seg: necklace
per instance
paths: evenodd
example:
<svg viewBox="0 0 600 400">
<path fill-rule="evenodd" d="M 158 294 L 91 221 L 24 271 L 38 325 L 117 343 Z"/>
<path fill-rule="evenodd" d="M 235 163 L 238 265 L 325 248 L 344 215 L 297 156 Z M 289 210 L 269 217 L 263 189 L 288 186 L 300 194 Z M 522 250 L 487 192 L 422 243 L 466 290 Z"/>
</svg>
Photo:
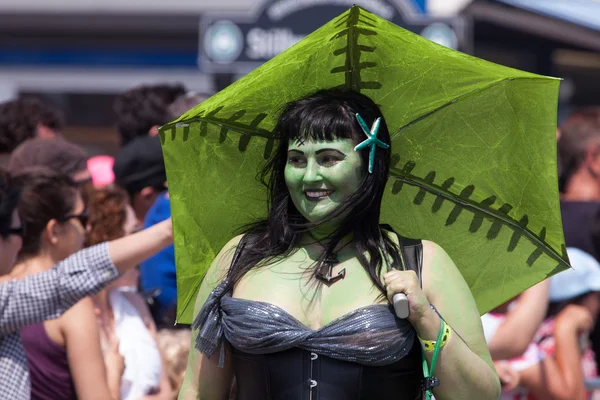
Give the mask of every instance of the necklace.
<svg viewBox="0 0 600 400">
<path fill-rule="evenodd" d="M 352 242 L 348 240 L 348 242 L 338 249 L 337 252 L 332 252 L 326 255 L 319 265 L 315 277 L 328 285 L 330 285 L 345 277 L 346 273 L 345 268 L 338 272 L 337 275 L 333 276 L 333 271 L 334 266 L 340 263 L 338 258 L 337 253 Z M 313 237 L 321 246 L 325 247 L 320 241 Z"/>
</svg>

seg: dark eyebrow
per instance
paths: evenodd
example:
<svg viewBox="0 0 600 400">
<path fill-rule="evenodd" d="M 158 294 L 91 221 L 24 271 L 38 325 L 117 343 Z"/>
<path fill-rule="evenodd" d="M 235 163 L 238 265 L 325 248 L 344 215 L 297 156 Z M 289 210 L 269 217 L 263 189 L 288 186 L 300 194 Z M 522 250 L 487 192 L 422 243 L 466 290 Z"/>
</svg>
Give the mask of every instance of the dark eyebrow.
<svg viewBox="0 0 600 400">
<path fill-rule="evenodd" d="M 315 152 L 316 155 L 318 155 L 325 152 L 334 152 L 343 157 L 347 156 L 346 155 L 346 154 L 336 149 L 332 148 L 324 148 L 326 149 L 321 149 Z M 302 155 L 304 155 L 304 152 L 301 151 L 296 149 L 291 149 L 287 151 L 289 152 L 287 153 L 298 153 Z"/>
<path fill-rule="evenodd" d="M 341 156 L 345 157 L 346 155 L 346 154 L 336 149 L 330 148 L 324 148 L 326 149 L 321 149 L 315 152 L 316 155 L 318 155 L 324 152 L 328 152 L 329 151 L 337 153 Z"/>
</svg>

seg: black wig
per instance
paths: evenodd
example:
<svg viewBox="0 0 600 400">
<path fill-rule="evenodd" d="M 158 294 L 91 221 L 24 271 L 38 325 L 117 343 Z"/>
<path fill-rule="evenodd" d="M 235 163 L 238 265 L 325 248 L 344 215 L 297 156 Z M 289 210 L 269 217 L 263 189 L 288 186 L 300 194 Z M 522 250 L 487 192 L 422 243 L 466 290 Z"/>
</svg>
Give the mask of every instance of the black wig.
<svg viewBox="0 0 600 400">
<path fill-rule="evenodd" d="M 377 147 L 372 174 L 368 173 L 369 159 L 369 148 L 360 150 L 364 172 L 363 179 L 358 190 L 350 196 L 330 215 L 322 221 L 307 222 L 293 204 L 285 180 L 284 172 L 288 157 L 288 146 L 291 141 L 332 141 L 338 139 L 351 139 L 357 144 L 367 138 L 355 117 L 357 112 L 369 127 L 377 118 L 381 118 L 378 138 L 387 144 L 391 142 L 388 129 L 382 114 L 377 105 L 365 95 L 352 91 L 322 90 L 286 105 L 281 113 L 274 131 L 278 144 L 276 151 L 260 173 L 259 178 L 267 187 L 269 195 L 268 218 L 243 227 L 242 231 L 246 237 L 242 255 L 229 271 L 226 293 L 251 269 L 265 265 L 287 256 L 297 247 L 302 233 L 340 216 L 342 221 L 326 239 L 325 250 L 314 266 L 319 265 L 335 248 L 343 237 L 351 235 L 354 249 L 361 264 L 369 274 L 374 285 L 385 293 L 380 277 L 382 267 L 386 262 L 383 257 L 391 256 L 392 264 L 399 265 L 398 245 L 382 232 L 379 223 L 381 202 L 388 177 L 391 154 L 391 148 L 386 149 Z"/>
</svg>

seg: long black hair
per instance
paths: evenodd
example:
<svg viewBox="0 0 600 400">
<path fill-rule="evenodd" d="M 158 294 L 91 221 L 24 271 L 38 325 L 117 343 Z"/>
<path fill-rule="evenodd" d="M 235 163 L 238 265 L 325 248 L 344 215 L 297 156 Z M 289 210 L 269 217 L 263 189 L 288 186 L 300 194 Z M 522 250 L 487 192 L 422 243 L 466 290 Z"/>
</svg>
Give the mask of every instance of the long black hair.
<svg viewBox="0 0 600 400">
<path fill-rule="evenodd" d="M 6 241 L 10 236 L 9 232 L 12 225 L 12 219 L 13 213 L 18 206 L 19 200 L 19 192 L 15 186 L 14 181 L 8 173 L 4 169 L 0 168 L 0 237 Z"/>
<path fill-rule="evenodd" d="M 385 261 L 383 257 L 392 256 L 392 264 L 400 264 L 399 247 L 386 235 L 382 233 L 379 223 L 381 202 L 388 177 L 392 148 L 385 149 L 377 146 L 372 174 L 368 172 L 369 160 L 369 148 L 359 150 L 364 170 L 363 178 L 358 190 L 342 202 L 339 207 L 323 220 L 308 222 L 293 205 L 285 180 L 284 172 L 288 157 L 288 144 L 293 141 L 333 141 L 339 139 L 351 139 L 357 144 L 367 139 L 356 118 L 357 112 L 369 127 L 378 118 L 382 118 L 377 137 L 385 143 L 391 144 L 389 131 L 379 107 L 368 96 L 352 91 L 322 90 L 303 98 L 289 103 L 283 108 L 274 131 L 279 146 L 259 175 L 260 181 L 268 187 L 269 199 L 268 217 L 241 228 L 245 236 L 243 254 L 229 270 L 225 294 L 250 270 L 270 263 L 289 255 L 298 244 L 301 234 L 339 216 L 343 220 L 326 239 L 325 250 L 314 266 L 319 265 L 335 248 L 342 238 L 351 235 L 352 245 L 361 264 L 368 273 L 374 285 L 386 293 L 379 276 Z"/>
</svg>

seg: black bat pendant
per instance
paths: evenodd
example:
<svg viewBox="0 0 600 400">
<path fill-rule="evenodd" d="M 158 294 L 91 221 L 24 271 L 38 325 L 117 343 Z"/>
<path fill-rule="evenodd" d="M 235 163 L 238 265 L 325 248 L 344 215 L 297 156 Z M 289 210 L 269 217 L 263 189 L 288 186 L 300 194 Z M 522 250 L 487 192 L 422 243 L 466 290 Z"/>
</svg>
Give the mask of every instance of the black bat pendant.
<svg viewBox="0 0 600 400">
<path fill-rule="evenodd" d="M 341 279 L 345 277 L 345 268 L 340 271 L 336 276 L 332 276 L 332 271 L 334 266 L 340 263 L 337 257 L 337 254 L 333 253 L 327 256 L 322 262 L 318 273 L 317 271 L 316 277 L 327 284 L 332 284 Z M 327 269 L 326 274 L 323 273 L 324 269 Z"/>
</svg>

